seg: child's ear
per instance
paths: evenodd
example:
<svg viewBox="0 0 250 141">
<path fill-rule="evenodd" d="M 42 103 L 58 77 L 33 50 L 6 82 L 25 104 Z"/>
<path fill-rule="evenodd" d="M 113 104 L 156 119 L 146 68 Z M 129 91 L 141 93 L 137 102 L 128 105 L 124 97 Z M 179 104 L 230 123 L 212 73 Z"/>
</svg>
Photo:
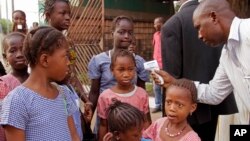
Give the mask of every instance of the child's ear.
<svg viewBox="0 0 250 141">
<path fill-rule="evenodd" d="M 120 132 L 116 131 L 115 130 L 113 134 L 115 139 L 116 140 L 120 140 Z"/>
<path fill-rule="evenodd" d="M 45 15 L 46 18 L 48 19 L 48 22 L 51 22 L 49 21 L 51 18 L 50 17 L 50 13 L 48 12 L 46 12 Z"/>
<path fill-rule="evenodd" d="M 48 54 L 42 54 L 39 59 L 39 63 L 44 67 L 48 67 Z"/>
<path fill-rule="evenodd" d="M 190 113 L 192 113 L 196 110 L 197 106 L 196 102 L 195 104 L 194 102 L 191 107 Z"/>
<path fill-rule="evenodd" d="M 2 54 L 3 59 L 6 60 L 7 59 L 6 56 L 7 58 L 6 54 Z"/>
</svg>

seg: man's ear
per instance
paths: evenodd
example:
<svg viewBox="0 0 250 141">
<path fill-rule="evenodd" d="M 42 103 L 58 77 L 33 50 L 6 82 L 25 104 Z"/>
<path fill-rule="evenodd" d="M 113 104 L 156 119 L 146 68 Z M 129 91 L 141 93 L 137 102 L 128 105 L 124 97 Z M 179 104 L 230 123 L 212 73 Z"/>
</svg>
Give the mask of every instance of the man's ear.
<svg viewBox="0 0 250 141">
<path fill-rule="evenodd" d="M 212 19 L 213 23 L 217 23 L 218 21 L 218 17 L 216 13 L 216 11 L 212 11 L 209 13 L 209 17 Z"/>
<path fill-rule="evenodd" d="M 48 58 L 49 58 L 48 54 L 42 54 L 39 59 L 39 63 L 44 67 L 48 67 Z"/>
</svg>

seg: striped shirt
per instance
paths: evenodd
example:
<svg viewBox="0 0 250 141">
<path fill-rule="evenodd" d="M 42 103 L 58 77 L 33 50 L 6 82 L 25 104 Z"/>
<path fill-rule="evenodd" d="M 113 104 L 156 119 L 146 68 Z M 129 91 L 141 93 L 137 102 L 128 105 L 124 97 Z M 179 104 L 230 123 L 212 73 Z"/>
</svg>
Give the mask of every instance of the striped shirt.
<svg viewBox="0 0 250 141">
<path fill-rule="evenodd" d="M 78 109 L 74 105 L 72 100 L 68 96 L 68 92 L 65 88 L 61 87 L 58 96 L 54 99 L 48 99 L 38 94 L 30 89 L 20 85 L 8 94 L 4 100 L 2 109 L 1 114 L 1 118 L 0 125 L 10 125 L 14 127 L 25 131 L 25 135 L 26 141 L 70 141 L 71 138 L 67 121 L 67 118 L 74 113 Z"/>
</svg>

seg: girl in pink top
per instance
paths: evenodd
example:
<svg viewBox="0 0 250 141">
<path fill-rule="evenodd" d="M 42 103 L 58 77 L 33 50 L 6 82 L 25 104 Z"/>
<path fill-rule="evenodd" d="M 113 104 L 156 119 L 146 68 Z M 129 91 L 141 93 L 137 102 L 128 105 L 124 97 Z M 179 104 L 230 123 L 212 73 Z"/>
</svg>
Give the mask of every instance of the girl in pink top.
<svg viewBox="0 0 250 141">
<path fill-rule="evenodd" d="M 135 60 L 132 54 L 127 50 L 119 50 L 112 55 L 110 68 L 114 77 L 116 78 L 117 84 L 109 89 L 105 90 L 100 96 L 98 100 L 97 109 L 97 113 L 101 120 L 99 121 L 101 121 L 98 134 L 99 134 L 99 141 L 102 141 L 104 135 L 107 133 L 108 129 L 107 119 L 107 115 L 106 113 L 108 108 L 111 104 L 113 99 L 116 99 L 122 102 L 128 103 L 137 108 L 144 113 L 146 121 L 144 127 L 147 127 L 146 128 L 150 125 L 151 121 L 149 109 L 148 97 L 147 92 L 143 89 L 134 85 L 132 82 L 135 76 L 136 72 L 136 65 Z"/>
<path fill-rule="evenodd" d="M 197 99 L 197 91 L 194 83 L 188 80 L 184 79 L 179 79 L 170 86 L 166 91 L 165 108 L 167 116 L 159 119 L 155 122 L 147 129 L 144 131 L 143 136 L 144 138 L 148 138 L 153 140 L 154 141 L 199 141 L 201 140 L 196 132 L 194 132 L 190 125 L 189 125 L 187 121 L 187 117 L 193 113 L 196 109 L 197 105 L 196 103 Z"/>
</svg>

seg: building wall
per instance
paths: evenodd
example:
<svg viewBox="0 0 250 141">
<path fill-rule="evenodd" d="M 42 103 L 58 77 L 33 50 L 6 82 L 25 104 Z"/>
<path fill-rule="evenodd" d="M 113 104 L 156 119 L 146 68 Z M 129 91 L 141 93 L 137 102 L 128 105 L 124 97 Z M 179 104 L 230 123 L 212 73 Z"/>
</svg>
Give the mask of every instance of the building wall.
<svg viewBox="0 0 250 141">
<path fill-rule="evenodd" d="M 132 18 L 134 22 L 134 32 L 137 42 L 137 44 L 136 53 L 143 57 L 146 61 L 152 60 L 152 55 L 153 51 L 152 42 L 153 33 L 155 32 L 153 25 L 154 18 L 161 16 L 167 19 L 174 13 L 173 4 L 167 3 L 164 4 L 159 2 L 155 2 L 151 0 L 125 0 L 127 1 L 121 0 L 105 0 L 105 8 L 104 13 L 105 17 L 104 32 L 104 41 L 103 50 L 107 50 L 112 48 L 113 44 L 113 42 L 111 32 L 112 19 L 120 15 L 126 15 L 132 17 Z"/>
</svg>

